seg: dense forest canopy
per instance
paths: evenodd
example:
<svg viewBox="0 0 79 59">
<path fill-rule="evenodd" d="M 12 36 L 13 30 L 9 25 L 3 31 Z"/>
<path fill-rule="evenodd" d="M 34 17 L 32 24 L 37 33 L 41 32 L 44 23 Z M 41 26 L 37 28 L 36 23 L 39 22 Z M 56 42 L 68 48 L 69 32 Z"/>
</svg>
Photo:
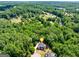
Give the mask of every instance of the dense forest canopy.
<svg viewBox="0 0 79 59">
<path fill-rule="evenodd" d="M 32 53 L 33 55 L 34 49 L 35 51 L 34 46 L 39 42 L 39 38 L 44 37 L 45 39 L 45 41 L 44 42 L 49 45 L 49 46 L 52 50 L 53 51 L 58 55 L 56 56 L 62 56 L 60 57 L 66 56 L 64 57 L 69 56 L 79 56 L 79 2 L 55 2 L 51 1 L 47 2 L 39 2 L 41 1 L 37 2 L 38 1 L 31 2 L 27 1 L 29 2 L 0 2 L 0 53 L 8 54 L 9 55 L 13 57 L 14 56 L 20 56 L 24 57 L 27 56 L 31 56 Z"/>
</svg>

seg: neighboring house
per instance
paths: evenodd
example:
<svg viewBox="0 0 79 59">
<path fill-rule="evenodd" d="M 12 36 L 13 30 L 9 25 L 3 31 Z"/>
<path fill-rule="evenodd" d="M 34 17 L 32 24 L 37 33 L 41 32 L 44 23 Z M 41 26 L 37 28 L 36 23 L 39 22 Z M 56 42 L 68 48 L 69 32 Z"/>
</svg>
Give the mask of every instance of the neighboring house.
<svg viewBox="0 0 79 59">
<path fill-rule="evenodd" d="M 50 51 L 48 51 L 45 55 L 45 57 L 56 57 L 56 54 Z"/>
<path fill-rule="evenodd" d="M 0 54 L 0 57 L 11 57 L 7 54 Z"/>
</svg>

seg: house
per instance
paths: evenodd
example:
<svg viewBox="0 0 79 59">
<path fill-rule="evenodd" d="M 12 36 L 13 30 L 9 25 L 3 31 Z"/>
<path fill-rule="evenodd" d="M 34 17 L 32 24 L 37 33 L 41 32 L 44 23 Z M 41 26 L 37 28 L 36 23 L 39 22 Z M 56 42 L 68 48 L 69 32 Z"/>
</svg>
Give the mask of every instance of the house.
<svg viewBox="0 0 79 59">
<path fill-rule="evenodd" d="M 37 47 L 38 50 L 44 50 L 46 47 L 47 46 L 43 43 L 39 43 L 39 45 Z"/>
</svg>

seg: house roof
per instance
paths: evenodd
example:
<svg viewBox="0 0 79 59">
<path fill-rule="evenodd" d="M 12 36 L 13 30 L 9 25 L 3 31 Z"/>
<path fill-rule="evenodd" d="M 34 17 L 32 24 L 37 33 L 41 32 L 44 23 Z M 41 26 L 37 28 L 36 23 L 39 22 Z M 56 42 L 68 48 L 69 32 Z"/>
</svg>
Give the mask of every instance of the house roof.
<svg viewBox="0 0 79 59">
<path fill-rule="evenodd" d="M 0 54 L 0 57 L 11 57 L 7 54 Z"/>
<path fill-rule="evenodd" d="M 39 43 L 38 47 L 45 47 L 47 46 L 43 43 Z"/>
</svg>

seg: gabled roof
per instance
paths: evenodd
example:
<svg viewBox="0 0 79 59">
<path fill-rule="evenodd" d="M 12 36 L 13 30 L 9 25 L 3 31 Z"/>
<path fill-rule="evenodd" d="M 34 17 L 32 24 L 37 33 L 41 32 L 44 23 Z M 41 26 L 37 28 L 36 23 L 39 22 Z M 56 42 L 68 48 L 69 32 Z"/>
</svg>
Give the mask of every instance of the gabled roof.
<svg viewBox="0 0 79 59">
<path fill-rule="evenodd" d="M 43 43 L 39 43 L 38 47 L 45 47 L 47 46 Z"/>
</svg>

